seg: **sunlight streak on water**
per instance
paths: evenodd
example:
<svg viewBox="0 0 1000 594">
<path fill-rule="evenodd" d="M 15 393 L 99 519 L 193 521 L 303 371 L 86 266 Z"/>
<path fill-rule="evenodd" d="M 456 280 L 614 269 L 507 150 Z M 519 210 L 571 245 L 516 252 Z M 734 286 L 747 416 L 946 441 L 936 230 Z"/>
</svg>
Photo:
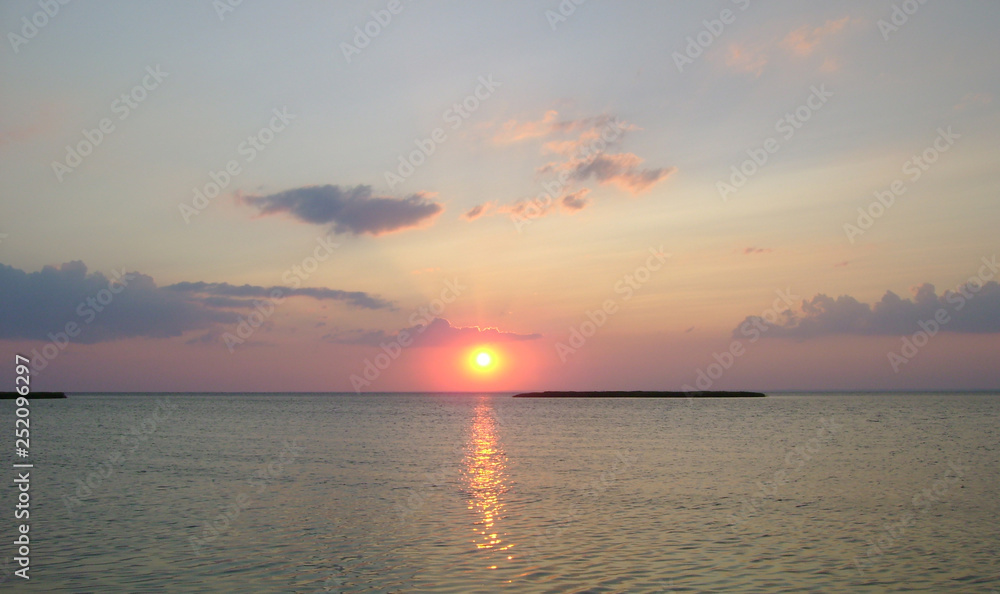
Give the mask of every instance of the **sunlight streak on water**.
<svg viewBox="0 0 1000 594">
<path fill-rule="evenodd" d="M 508 551 L 512 545 L 505 542 L 506 534 L 498 525 L 503 520 L 505 512 L 503 497 L 507 490 L 507 477 L 506 472 L 507 458 L 499 439 L 498 426 L 492 408 L 485 399 L 476 406 L 465 457 L 463 470 L 470 496 L 467 508 L 477 513 L 477 518 L 472 529 L 476 536 L 473 540 L 478 550 Z M 495 562 L 491 562 L 488 567 L 496 568 Z"/>
</svg>

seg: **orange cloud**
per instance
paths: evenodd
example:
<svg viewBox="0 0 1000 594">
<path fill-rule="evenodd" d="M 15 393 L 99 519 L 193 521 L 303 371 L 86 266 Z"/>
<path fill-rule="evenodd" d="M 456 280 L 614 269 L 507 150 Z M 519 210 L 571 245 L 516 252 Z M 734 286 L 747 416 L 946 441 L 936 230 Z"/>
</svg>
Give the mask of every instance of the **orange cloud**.
<svg viewBox="0 0 1000 594">
<path fill-rule="evenodd" d="M 476 219 L 486 214 L 490 210 L 493 205 L 489 202 L 477 205 L 462 215 L 462 218 L 471 221 Z"/>
<path fill-rule="evenodd" d="M 953 107 L 957 110 L 963 110 L 972 107 L 986 105 L 992 102 L 993 96 L 987 93 L 969 93 L 963 97 L 961 101 Z"/>
<path fill-rule="evenodd" d="M 782 47 L 797 55 L 805 57 L 811 55 L 818 45 L 826 38 L 837 33 L 846 26 L 851 17 L 845 17 L 835 21 L 827 21 L 823 26 L 812 28 L 805 26 L 801 27 L 789 33 L 781 43 Z"/>
<path fill-rule="evenodd" d="M 552 132 L 559 113 L 555 110 L 549 110 L 544 115 L 542 119 L 537 121 L 518 122 L 516 119 L 512 119 L 502 125 L 501 130 L 494 136 L 494 141 L 501 144 L 511 143 L 527 139 L 536 138 L 548 135 Z"/>
<path fill-rule="evenodd" d="M 576 192 L 563 196 L 560 202 L 563 207 L 570 212 L 576 212 L 586 207 L 591 202 L 586 196 L 590 190 L 586 188 L 584 188 Z"/>
<path fill-rule="evenodd" d="M 750 72 L 758 76 L 762 73 L 764 67 L 767 63 L 767 58 L 764 52 L 758 49 L 739 45 L 740 44 L 730 44 L 727 51 L 725 62 L 727 66 L 738 71 L 746 72 Z"/>
<path fill-rule="evenodd" d="M 639 165 L 644 161 L 633 153 L 620 153 L 618 154 L 601 154 L 571 159 L 562 163 L 550 163 L 539 169 L 539 173 L 562 171 L 568 171 L 570 179 L 581 182 L 593 177 L 600 185 L 615 184 L 629 192 L 636 194 L 647 189 L 676 171 L 676 167 L 670 167 L 651 169 L 640 169 Z"/>
</svg>

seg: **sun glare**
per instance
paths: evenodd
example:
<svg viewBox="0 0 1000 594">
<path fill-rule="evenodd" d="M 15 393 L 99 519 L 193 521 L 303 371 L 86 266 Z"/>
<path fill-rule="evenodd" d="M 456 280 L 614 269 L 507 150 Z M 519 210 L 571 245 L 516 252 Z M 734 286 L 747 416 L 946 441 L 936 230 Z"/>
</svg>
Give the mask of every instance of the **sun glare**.
<svg viewBox="0 0 1000 594">
<path fill-rule="evenodd" d="M 486 373 L 491 373 L 496 371 L 499 361 L 495 351 L 487 347 L 479 347 L 472 350 L 469 354 L 469 366 L 473 371 L 481 374 Z"/>
</svg>

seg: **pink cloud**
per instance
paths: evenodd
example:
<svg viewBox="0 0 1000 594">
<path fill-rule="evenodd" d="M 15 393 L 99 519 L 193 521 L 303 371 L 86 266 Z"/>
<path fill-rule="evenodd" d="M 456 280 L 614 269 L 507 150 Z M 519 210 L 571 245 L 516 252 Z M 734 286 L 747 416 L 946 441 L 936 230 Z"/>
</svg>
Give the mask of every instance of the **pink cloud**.
<svg viewBox="0 0 1000 594">
<path fill-rule="evenodd" d="M 586 196 L 590 190 L 585 187 L 577 192 L 563 196 L 560 202 L 565 209 L 571 212 L 579 211 L 589 205 L 590 201 Z"/>
<path fill-rule="evenodd" d="M 640 169 L 639 165 L 644 161 L 633 153 L 620 153 L 618 154 L 600 154 L 572 159 L 561 163 L 549 163 L 539 169 L 539 173 L 566 171 L 573 180 L 582 182 L 592 178 L 602 185 L 615 184 L 633 194 L 638 194 L 677 171 L 675 167 L 670 167 L 651 169 Z"/>
<path fill-rule="evenodd" d="M 486 214 L 492 208 L 492 203 L 489 202 L 477 205 L 462 215 L 462 218 L 471 221 L 481 217 Z"/>
<path fill-rule="evenodd" d="M 955 105 L 955 110 L 963 110 L 971 107 L 982 106 L 986 105 L 992 102 L 993 96 L 987 93 L 970 93 L 965 95 L 959 103 Z"/>
<path fill-rule="evenodd" d="M 824 39 L 841 31 L 849 23 L 850 17 L 844 17 L 835 21 L 828 21 L 821 26 L 813 28 L 806 26 L 801 27 L 788 34 L 781 43 L 782 47 L 797 55 L 805 57 L 810 55 Z"/>
<path fill-rule="evenodd" d="M 743 72 L 749 72 L 759 76 L 762 72 L 764 67 L 768 61 L 764 51 L 746 46 L 742 46 L 734 43 L 729 45 L 725 60 L 726 65 L 735 70 Z"/>
</svg>

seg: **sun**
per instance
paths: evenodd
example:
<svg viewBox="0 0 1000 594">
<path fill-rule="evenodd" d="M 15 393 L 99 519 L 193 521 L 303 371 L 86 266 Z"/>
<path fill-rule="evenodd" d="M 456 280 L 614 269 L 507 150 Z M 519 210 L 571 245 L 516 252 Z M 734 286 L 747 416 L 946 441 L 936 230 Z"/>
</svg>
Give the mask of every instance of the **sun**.
<svg viewBox="0 0 1000 594">
<path fill-rule="evenodd" d="M 497 369 L 500 362 L 497 354 L 495 350 L 484 346 L 480 346 L 470 351 L 468 357 L 468 366 L 470 370 L 478 374 L 488 374 L 492 375 Z"/>
</svg>

